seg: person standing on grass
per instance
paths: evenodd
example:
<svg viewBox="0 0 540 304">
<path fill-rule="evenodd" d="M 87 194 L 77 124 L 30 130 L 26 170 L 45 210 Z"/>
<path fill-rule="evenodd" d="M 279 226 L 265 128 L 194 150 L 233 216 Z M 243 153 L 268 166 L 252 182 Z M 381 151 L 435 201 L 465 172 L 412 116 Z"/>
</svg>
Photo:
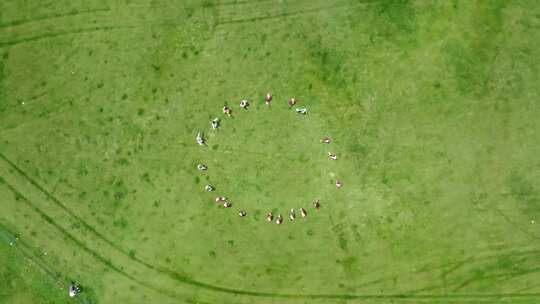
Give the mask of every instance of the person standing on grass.
<svg viewBox="0 0 540 304">
<path fill-rule="evenodd" d="M 330 144 L 331 142 L 331 138 L 329 137 L 325 137 L 321 139 L 320 142 L 326 144 Z"/>
<path fill-rule="evenodd" d="M 214 129 L 214 130 L 219 128 L 219 120 L 220 119 L 216 118 L 212 120 L 211 125 L 212 129 Z"/>
<path fill-rule="evenodd" d="M 319 200 L 315 200 L 313 203 L 313 206 L 317 212 L 320 210 L 320 204 Z"/>
<path fill-rule="evenodd" d="M 204 145 L 204 140 L 203 136 L 201 132 L 198 132 L 196 137 L 196 141 L 198 145 Z"/>
<path fill-rule="evenodd" d="M 305 115 L 309 112 L 308 111 L 306 108 L 298 108 L 294 110 L 299 114 L 304 115 Z"/>
<path fill-rule="evenodd" d="M 291 209 L 289 213 L 289 217 L 290 221 L 294 221 L 296 217 L 294 209 Z"/>
<path fill-rule="evenodd" d="M 225 106 L 223 108 L 224 115 L 225 114 L 229 117 L 233 116 L 232 115 L 232 111 L 229 107 Z"/>
<path fill-rule="evenodd" d="M 270 92 L 266 94 L 264 98 L 265 104 L 268 105 L 269 105 L 272 98 L 272 94 Z"/>
<path fill-rule="evenodd" d="M 288 103 L 289 107 L 290 107 L 294 106 L 297 102 L 298 101 L 294 98 L 290 98 L 288 101 Z"/>
</svg>

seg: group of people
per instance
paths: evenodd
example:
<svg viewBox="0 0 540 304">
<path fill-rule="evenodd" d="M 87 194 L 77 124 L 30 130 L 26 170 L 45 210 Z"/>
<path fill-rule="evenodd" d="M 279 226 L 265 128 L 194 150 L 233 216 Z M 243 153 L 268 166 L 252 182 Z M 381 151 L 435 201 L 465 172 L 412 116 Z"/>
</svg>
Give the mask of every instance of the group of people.
<svg viewBox="0 0 540 304">
<path fill-rule="evenodd" d="M 225 208 L 230 208 L 232 205 L 226 197 L 222 196 L 218 196 L 214 200 L 216 204 L 223 206 Z M 202 132 L 198 132 L 196 136 L 196 141 L 198 145 L 205 145 L 205 140 Z M 211 122 L 211 126 L 214 130 L 220 128 L 220 119 L 216 117 Z M 272 93 L 267 93 L 264 97 L 264 103 L 269 106 L 272 99 Z M 239 104 L 240 108 L 246 110 L 249 106 L 249 102 L 243 98 Z M 222 110 L 225 115 L 232 118 L 232 111 L 228 106 L 224 106 Z M 294 208 L 289 211 L 289 220 L 293 222 L 296 218 L 296 212 Z M 303 115 L 306 115 L 309 111 L 305 108 L 295 108 L 296 113 Z M 274 222 L 274 216 L 272 212 L 268 212 L 266 216 L 266 222 Z M 315 200 L 312 204 L 313 208 L 318 212 L 321 206 L 319 200 Z M 324 144 L 330 144 L 333 140 L 329 137 L 324 137 L 319 141 Z M 288 101 L 289 108 L 295 106 L 298 101 L 294 98 L 290 98 Z M 215 190 L 214 185 L 207 184 L 204 188 L 206 192 L 211 192 Z M 276 218 L 275 223 L 279 225 L 283 223 L 283 216 L 279 213 Z M 301 217 L 304 218 L 307 216 L 307 211 L 303 207 L 298 209 Z M 330 160 L 335 161 L 338 159 L 336 154 L 328 151 L 328 156 Z M 202 171 L 208 170 L 206 164 L 197 164 L 197 170 Z M 244 210 L 238 210 L 238 217 L 243 217 L 247 216 L 247 212 Z M 335 185 L 338 189 L 343 186 L 340 180 L 336 180 Z"/>
</svg>

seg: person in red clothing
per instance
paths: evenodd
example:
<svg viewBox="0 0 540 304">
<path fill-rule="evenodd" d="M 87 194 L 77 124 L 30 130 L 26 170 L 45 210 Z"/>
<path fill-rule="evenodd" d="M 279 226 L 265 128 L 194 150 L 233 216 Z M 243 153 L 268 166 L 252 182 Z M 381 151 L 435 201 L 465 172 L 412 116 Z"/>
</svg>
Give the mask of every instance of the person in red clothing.
<svg viewBox="0 0 540 304">
<path fill-rule="evenodd" d="M 272 94 L 270 92 L 268 93 L 264 96 L 265 104 L 268 105 L 269 105 L 272 98 Z"/>
<path fill-rule="evenodd" d="M 290 98 L 288 101 L 288 105 L 291 107 L 295 105 L 297 102 L 298 101 L 294 98 Z"/>
<path fill-rule="evenodd" d="M 229 107 L 225 106 L 223 108 L 224 115 L 225 114 L 230 117 L 232 116 L 232 111 Z"/>
</svg>

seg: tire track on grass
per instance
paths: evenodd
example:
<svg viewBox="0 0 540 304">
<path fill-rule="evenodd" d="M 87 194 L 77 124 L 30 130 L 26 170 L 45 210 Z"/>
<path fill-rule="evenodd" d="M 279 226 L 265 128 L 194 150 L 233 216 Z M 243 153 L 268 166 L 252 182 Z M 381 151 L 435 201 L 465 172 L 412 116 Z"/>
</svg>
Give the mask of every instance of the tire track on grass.
<svg viewBox="0 0 540 304">
<path fill-rule="evenodd" d="M 18 197 L 21 199 L 44 220 L 51 225 L 67 238 L 72 241 L 90 255 L 105 266 L 129 280 L 165 296 L 195 304 L 210 304 L 199 300 L 195 301 L 183 298 L 182 296 L 173 291 L 171 291 L 161 288 L 159 288 L 140 280 L 124 271 L 120 267 L 116 266 L 108 259 L 86 245 L 57 223 L 45 212 L 38 207 L 10 184 L 0 175 L 0 184 L 4 185 Z M 58 277 L 60 273 L 58 272 L 53 272 L 54 277 Z M 4 227 L 0 222 L 0 228 Z"/>
<path fill-rule="evenodd" d="M 499 216 L 500 216 L 512 227 L 516 230 L 531 238 L 536 240 L 540 240 L 540 237 L 524 229 L 513 221 L 503 212 L 500 209 L 496 207 L 494 208 L 496 212 Z"/>
<path fill-rule="evenodd" d="M 351 300 L 355 299 L 376 300 L 387 300 L 391 299 L 416 300 L 445 299 L 449 300 L 456 299 L 475 299 L 526 298 L 532 297 L 536 298 L 540 298 L 540 293 L 536 293 L 516 294 L 512 293 L 502 294 L 470 294 L 436 295 L 394 294 L 378 295 L 332 294 L 289 294 L 251 291 L 235 289 L 217 286 L 190 279 L 183 275 L 168 269 L 150 264 L 138 258 L 129 256 L 123 249 L 113 243 L 65 206 L 50 193 L 38 184 L 16 165 L 0 153 L 0 157 L 35 187 L 71 216 L 81 223 L 84 227 L 90 231 L 97 237 L 130 260 L 182 283 L 213 291 L 236 295 L 240 295 L 258 297 L 266 297 L 296 299 L 332 299 Z M 109 260 L 87 246 L 54 221 L 53 219 L 31 202 L 1 177 L 0 178 L 0 183 L 5 183 L 12 191 L 18 195 L 35 211 L 46 221 L 52 225 L 77 245 L 89 253 L 100 262 L 125 277 L 146 287 L 155 291 L 173 298 L 179 298 L 176 293 L 163 289 L 157 288 L 138 279 L 125 272 L 116 266 Z"/>
<path fill-rule="evenodd" d="M 105 12 L 110 11 L 110 8 L 94 8 L 96 9 L 91 9 L 75 11 L 53 13 L 48 15 L 42 15 L 29 18 L 25 19 L 21 19 L 0 23 L 0 29 L 7 28 L 24 24 L 32 22 L 39 21 L 48 20 L 58 18 L 75 16 L 94 13 L 101 12 Z"/>
<path fill-rule="evenodd" d="M 123 29 L 129 29 L 136 28 L 136 26 L 130 25 L 123 25 L 119 26 L 98 26 L 86 28 L 82 28 L 69 30 L 65 30 L 56 32 L 46 33 L 34 36 L 23 38 L 7 41 L 0 41 L 0 48 L 8 47 L 22 43 L 31 42 L 46 39 L 54 38 L 63 36 L 68 35 L 86 33 L 101 31 L 107 31 Z"/>
<path fill-rule="evenodd" d="M 62 290 L 66 290 L 68 286 L 66 283 L 67 280 L 63 279 L 61 272 L 54 269 L 43 260 L 39 255 L 35 254 L 31 247 L 27 244 L 20 240 L 16 240 L 15 244 L 12 247 L 18 251 L 23 258 L 29 261 L 34 264 L 37 268 L 46 274 L 53 282 L 57 286 Z M 10 229 L 1 223 L 0 224 L 0 232 L 4 232 L 4 234 L 8 234 L 8 238 L 12 239 L 12 236 L 16 234 L 9 230 Z M 73 300 L 82 303 L 88 303 L 83 294 L 83 297 L 78 297 Z M 64 278 L 66 277 L 64 274 Z"/>
<path fill-rule="evenodd" d="M 273 13 L 267 13 L 267 15 L 263 16 L 260 15 L 251 17 L 234 19 L 235 18 L 222 18 L 217 20 L 218 26 L 221 25 L 237 24 L 242 23 L 258 21 L 278 19 L 290 17 L 299 16 L 316 13 L 321 11 L 328 10 L 332 10 L 344 8 L 348 8 L 351 9 L 360 6 L 365 5 L 371 2 L 360 2 L 355 4 L 350 4 L 324 5 L 317 7 L 305 9 L 298 10 L 290 12 L 284 12 L 272 14 Z"/>
<path fill-rule="evenodd" d="M 177 299 L 185 300 L 176 295 L 176 294 L 166 290 L 155 287 L 144 282 L 123 271 L 123 270 L 116 266 L 108 259 L 92 249 L 82 242 L 56 222 L 46 213 L 34 204 L 25 196 L 10 184 L 2 177 L 0 175 L 0 184 L 3 184 L 35 212 L 45 221 L 52 226 L 70 240 L 102 264 L 127 279 L 159 293 Z"/>
<path fill-rule="evenodd" d="M 0 22 L 0 29 L 4 29 L 10 27 L 17 26 L 32 22 L 49 20 L 58 18 L 79 16 L 81 15 L 97 13 L 117 11 L 125 9 L 126 10 L 134 9 L 144 11 L 155 6 L 149 5 L 129 5 L 122 7 L 110 7 L 94 8 L 82 10 L 75 10 L 60 12 L 55 12 L 50 14 L 40 15 L 24 19 L 18 19 L 4 22 Z M 257 5 L 266 2 L 270 2 L 273 0 L 263 0 L 249 1 L 245 0 L 243 1 L 238 1 L 218 2 L 217 6 L 234 6 Z M 191 8 L 197 9 L 204 8 L 204 4 L 192 7 L 171 5 L 161 5 L 157 7 L 159 8 L 167 9 L 174 8 L 186 9 Z"/>
<path fill-rule="evenodd" d="M 74 213 L 49 192 L 42 187 L 11 161 L 2 153 L 0 153 L 0 158 L 4 160 L 8 164 L 33 186 L 45 195 L 49 199 L 73 218 L 82 224 L 82 226 L 115 250 L 134 262 L 152 270 L 165 275 L 177 281 L 191 285 L 211 290 L 235 294 L 240 294 L 258 296 L 273 296 L 273 293 L 264 293 L 243 291 L 220 287 L 204 283 L 188 278 L 177 272 L 150 264 L 136 257 L 131 256 L 124 250 L 108 239 L 80 217 Z M 108 266 L 114 266 L 107 260 L 100 256 L 75 238 L 55 222 L 49 216 L 28 200 L 13 187 L 9 186 L 11 190 L 25 199 L 35 211 L 39 213 L 42 218 L 56 227 L 60 231 L 66 234 L 67 237 L 74 240 L 82 248 L 90 252 L 101 262 Z M 133 278 L 128 273 L 123 273 L 129 278 Z M 1 176 L 0 182 L 7 183 Z"/>
</svg>

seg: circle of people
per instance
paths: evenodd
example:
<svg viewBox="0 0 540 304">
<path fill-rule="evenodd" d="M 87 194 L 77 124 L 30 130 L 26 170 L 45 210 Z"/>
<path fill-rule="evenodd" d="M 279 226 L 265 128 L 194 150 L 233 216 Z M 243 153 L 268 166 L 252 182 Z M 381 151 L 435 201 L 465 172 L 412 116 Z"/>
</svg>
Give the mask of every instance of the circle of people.
<svg viewBox="0 0 540 304">
<path fill-rule="evenodd" d="M 219 196 L 214 199 L 215 203 L 224 207 L 225 208 L 229 208 L 233 206 L 225 196 Z M 196 143 L 201 146 L 205 146 L 205 140 L 202 132 L 198 132 L 196 136 Z M 220 127 L 220 118 L 214 118 L 211 122 L 211 127 L 215 130 Z M 311 203 L 316 212 L 319 212 L 321 207 L 320 201 L 317 199 Z M 264 101 L 267 106 L 270 105 L 272 98 L 272 93 L 267 93 L 264 97 Z M 246 110 L 249 106 L 249 102 L 244 99 L 240 101 L 239 105 L 241 109 Z M 309 111 L 305 108 L 295 108 L 295 112 L 301 115 L 307 115 Z M 227 117 L 232 117 L 232 111 L 228 106 L 224 106 L 222 110 Z M 289 220 L 293 222 L 296 218 L 296 212 L 293 207 L 289 212 Z M 291 109 L 293 107 L 297 104 L 298 100 L 294 98 L 290 98 L 287 103 Z M 266 222 L 274 222 L 274 215 L 271 211 L 266 214 Z M 329 137 L 324 137 L 319 140 L 323 144 L 330 144 L 333 140 Z M 215 186 L 209 184 L 204 187 L 204 191 L 211 192 L 215 191 Z M 276 218 L 275 223 L 279 225 L 283 223 L 283 216 L 279 213 Z M 298 209 L 301 217 L 304 218 L 307 216 L 307 211 L 303 207 Z M 197 170 L 204 171 L 209 168 L 204 164 L 199 163 L 197 166 Z M 329 152 L 328 153 L 329 160 L 336 161 L 337 157 L 335 153 Z M 238 210 L 238 217 L 246 217 L 248 213 L 244 210 Z M 341 181 L 335 179 L 335 185 L 338 189 L 342 187 Z"/>
</svg>

